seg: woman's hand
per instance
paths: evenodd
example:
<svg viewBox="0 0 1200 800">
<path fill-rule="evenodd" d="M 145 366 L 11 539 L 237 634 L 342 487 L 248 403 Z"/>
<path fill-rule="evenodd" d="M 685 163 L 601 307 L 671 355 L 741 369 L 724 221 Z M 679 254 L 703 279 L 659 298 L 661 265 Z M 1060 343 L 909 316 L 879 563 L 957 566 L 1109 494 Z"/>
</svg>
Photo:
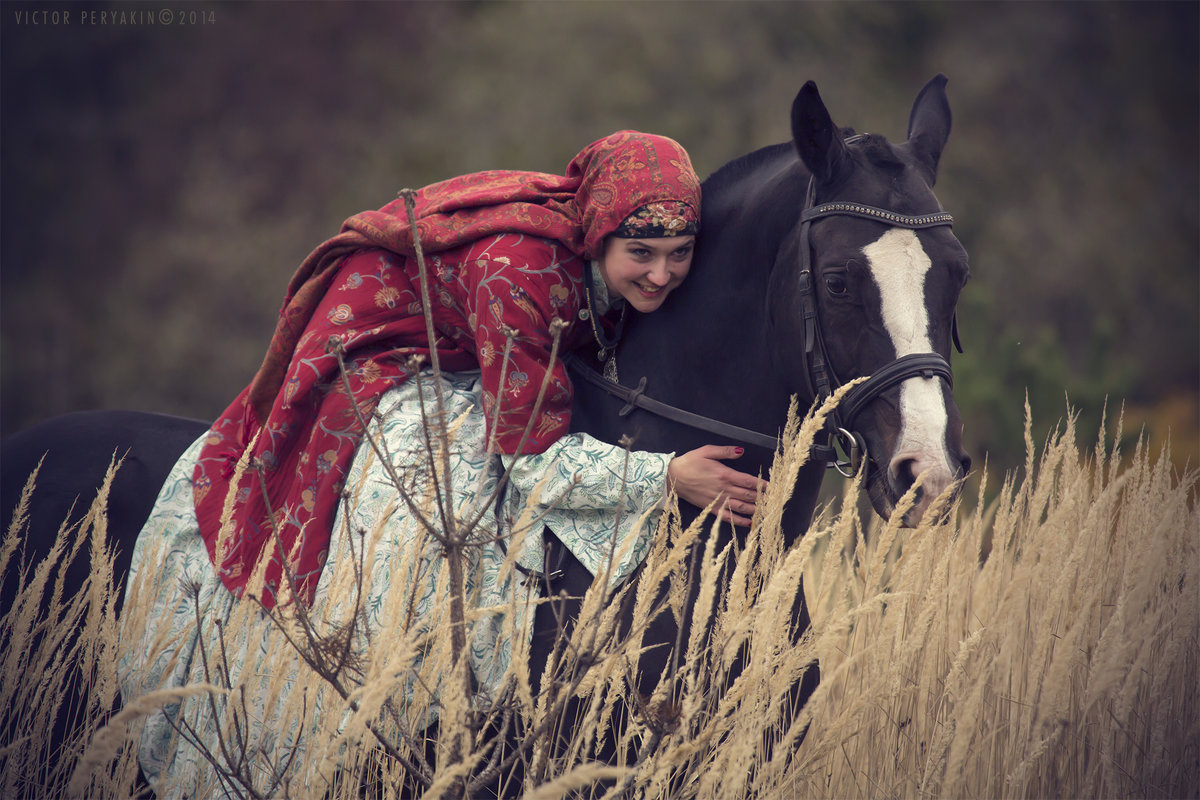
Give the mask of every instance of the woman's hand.
<svg viewBox="0 0 1200 800">
<path fill-rule="evenodd" d="M 720 462 L 740 457 L 744 451 L 742 447 L 707 445 L 673 458 L 668 465 L 668 482 L 678 497 L 700 508 L 705 508 L 716 501 L 714 509 L 721 519 L 743 526 L 749 525 L 754 512 L 758 494 L 767 488 L 767 482 L 751 475 L 733 469 Z"/>
</svg>

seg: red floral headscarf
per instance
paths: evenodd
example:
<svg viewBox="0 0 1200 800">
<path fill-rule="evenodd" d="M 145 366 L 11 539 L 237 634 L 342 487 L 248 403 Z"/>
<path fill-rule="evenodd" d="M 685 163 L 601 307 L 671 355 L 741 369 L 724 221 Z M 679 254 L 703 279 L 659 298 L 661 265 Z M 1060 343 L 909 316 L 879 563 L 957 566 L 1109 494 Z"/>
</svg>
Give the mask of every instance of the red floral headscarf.
<svg viewBox="0 0 1200 800">
<path fill-rule="evenodd" d="M 215 422 L 202 449 L 194 480 L 197 519 L 203 539 L 226 587 L 240 595 L 264 550 L 275 552 L 267 565 L 264 605 L 272 606 L 283 574 L 282 553 L 289 553 L 288 569 L 296 579 L 296 596 L 310 600 L 320 575 L 338 501 L 335 491 L 315 499 L 311 512 L 300 509 L 278 526 L 278 543 L 273 540 L 267 509 L 278 519 L 296 489 L 295 482 L 277 474 L 267 482 L 266 497 L 248 474 L 233 488 L 234 464 L 281 459 L 281 448 L 300 453 L 318 419 L 297 416 L 296 404 L 283 402 L 284 382 L 302 339 L 346 256 L 367 248 L 383 248 L 406 257 L 414 254 L 413 231 L 402 198 L 378 210 L 361 212 L 346 221 L 340 233 L 314 249 L 292 278 L 265 360 L 248 387 Z M 430 185 L 416 192 L 417 229 L 424 252 L 437 253 L 501 233 L 520 233 L 555 240 L 588 259 L 598 257 L 609 234 L 628 235 L 628 227 L 617 231 L 634 212 L 652 205 L 654 223 L 666 227 L 658 235 L 695 231 L 699 221 L 700 187 L 685 150 L 673 139 L 623 130 L 590 144 L 571 161 L 564 176 L 530 172 L 492 171 L 471 174 Z M 395 328 L 423 338 L 424 322 L 420 317 L 395 320 Z M 380 398 L 373 388 L 354 395 L 353 403 L 368 411 Z M 339 475 L 347 472 L 355 447 L 344 447 L 337 453 Z M 460 357 L 443 365 L 450 369 L 466 369 Z M 231 516 L 221 540 L 221 518 Z M 373 387 L 395 385 L 378 379 Z M 364 432 L 356 430 L 355 446 Z"/>
</svg>

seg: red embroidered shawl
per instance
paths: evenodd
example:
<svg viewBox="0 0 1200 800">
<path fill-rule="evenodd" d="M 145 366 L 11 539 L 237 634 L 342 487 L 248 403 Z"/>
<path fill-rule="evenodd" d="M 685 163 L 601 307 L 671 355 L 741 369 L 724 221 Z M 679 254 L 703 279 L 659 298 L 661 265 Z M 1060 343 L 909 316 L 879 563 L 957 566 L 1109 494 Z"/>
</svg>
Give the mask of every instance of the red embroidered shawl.
<svg viewBox="0 0 1200 800">
<path fill-rule="evenodd" d="M 197 519 L 209 553 L 227 589 L 240 596 L 263 552 L 269 552 L 262 601 L 268 607 L 291 595 L 310 602 L 324 564 L 343 481 L 363 434 L 355 407 L 367 418 L 384 392 L 405 380 L 408 357 L 431 352 L 421 306 L 412 231 L 402 199 L 347 219 L 341 233 L 320 245 L 306 258 L 291 281 L 268 353 L 254 379 L 213 425 L 202 449 L 193 480 Z M 430 287 L 442 300 L 433 302 L 441 367 L 450 371 L 480 368 L 501 325 L 516 327 L 527 344 L 515 374 L 526 382 L 506 386 L 514 400 L 505 420 L 507 431 L 524 430 L 531 407 L 525 394 L 541 385 L 528 376 L 548 359 L 537 344 L 548 342 L 548 321 L 557 315 L 572 323 L 579 304 L 580 255 L 589 260 L 602 254 L 604 240 L 630 213 L 648 202 L 683 200 L 699 213 L 700 189 L 686 152 L 671 139 L 624 130 L 587 146 L 569 165 L 565 176 L 507 171 L 475 173 L 428 186 L 416 193 L 417 229 L 428 262 L 451 264 L 438 274 L 443 285 Z M 566 254 L 542 245 L 536 257 L 553 262 L 509 269 L 512 256 L 474 258 L 469 246 L 497 234 L 519 234 L 562 243 Z M 571 390 L 564 371 L 555 376 L 558 390 L 534 427 L 538 434 L 525 444 L 525 453 L 541 452 L 568 429 Z M 336 360 L 326 349 L 330 335 L 337 335 L 346 351 L 352 398 L 345 393 Z M 506 291 L 478 295 L 478 270 L 504 271 Z M 243 456 L 249 464 L 236 488 L 231 486 L 236 464 Z M 485 404 L 506 387 L 490 387 L 485 366 Z M 501 450 L 514 453 L 515 438 L 499 436 Z M 285 563 L 295 591 L 286 592 Z M 454 265 L 471 264 L 472 277 Z M 220 521 L 229 510 L 223 541 Z"/>
</svg>

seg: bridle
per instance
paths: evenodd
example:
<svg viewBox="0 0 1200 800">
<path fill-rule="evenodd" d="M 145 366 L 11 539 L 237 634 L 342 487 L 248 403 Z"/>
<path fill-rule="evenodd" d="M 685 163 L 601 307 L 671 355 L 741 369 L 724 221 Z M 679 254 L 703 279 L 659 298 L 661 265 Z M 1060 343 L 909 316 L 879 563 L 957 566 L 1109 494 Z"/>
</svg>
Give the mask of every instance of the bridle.
<svg viewBox="0 0 1200 800">
<path fill-rule="evenodd" d="M 850 216 L 882 222 L 892 226 L 914 230 L 953 225 L 950 213 L 940 212 L 922 215 L 906 215 L 857 203 L 838 201 L 815 205 L 815 179 L 810 179 L 801 218 L 800 241 L 800 301 L 803 317 L 803 375 L 808 392 L 819 404 L 844 384 L 833 371 L 819 322 L 810 238 L 810 225 L 815 220 L 832 216 Z M 826 417 L 824 439 L 836 443 L 847 457 L 843 460 L 834 459 L 829 463 L 846 477 L 854 476 L 867 454 L 865 439 L 853 428 L 858 414 L 871 402 L 887 390 L 912 377 L 932 378 L 940 377 L 953 387 L 953 374 L 949 362 L 937 352 L 907 354 L 890 362 L 848 390 L 835 410 Z M 957 349 L 962 352 L 955 315 L 952 322 L 952 338 Z"/>
<path fill-rule="evenodd" d="M 808 394 L 820 403 L 843 385 L 832 368 L 819 323 L 809 230 L 814 220 L 832 216 L 853 216 L 913 230 L 952 225 L 952 216 L 944 212 L 921 215 L 905 215 L 867 205 L 840 201 L 815 205 L 815 180 L 810 180 L 801 217 L 800 242 L 800 301 L 803 318 L 803 376 Z M 856 417 L 867 405 L 887 390 L 912 377 L 943 378 L 952 389 L 953 375 L 949 362 L 939 354 L 931 352 L 905 355 L 890 362 L 847 391 L 836 410 L 826 417 L 825 427 L 814 446 L 811 454 L 848 478 L 856 474 L 867 454 L 865 440 L 854 428 Z M 573 355 L 567 358 L 567 366 L 574 374 L 626 402 L 618 415 L 625 416 L 637 408 L 681 424 L 744 443 L 775 450 L 779 444 L 779 438 L 698 415 L 656 400 L 645 395 L 646 378 L 642 377 L 634 390 L 608 379 Z M 952 326 L 952 338 L 958 351 L 962 352 L 955 315 Z"/>
</svg>

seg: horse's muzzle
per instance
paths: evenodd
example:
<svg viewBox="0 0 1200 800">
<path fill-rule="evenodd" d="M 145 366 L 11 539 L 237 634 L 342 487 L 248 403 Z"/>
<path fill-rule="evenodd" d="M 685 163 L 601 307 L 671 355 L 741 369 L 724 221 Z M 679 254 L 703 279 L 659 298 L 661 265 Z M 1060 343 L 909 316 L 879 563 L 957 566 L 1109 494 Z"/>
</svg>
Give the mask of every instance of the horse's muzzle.
<svg viewBox="0 0 1200 800">
<path fill-rule="evenodd" d="M 867 479 L 867 488 L 873 507 L 882 518 L 889 519 L 901 501 L 911 490 L 914 494 L 913 504 L 905 514 L 902 523 L 905 527 L 916 527 L 924 521 L 941 524 L 947 521 L 949 511 L 961 487 L 960 481 L 970 470 L 971 458 L 961 452 L 953 463 L 941 458 L 933 458 L 917 453 L 901 453 L 893 457 L 885 469 L 876 462 L 871 462 Z M 926 520 L 926 515 L 932 510 L 938 514 L 937 519 Z M 945 502 L 937 502 L 946 494 Z"/>
</svg>

